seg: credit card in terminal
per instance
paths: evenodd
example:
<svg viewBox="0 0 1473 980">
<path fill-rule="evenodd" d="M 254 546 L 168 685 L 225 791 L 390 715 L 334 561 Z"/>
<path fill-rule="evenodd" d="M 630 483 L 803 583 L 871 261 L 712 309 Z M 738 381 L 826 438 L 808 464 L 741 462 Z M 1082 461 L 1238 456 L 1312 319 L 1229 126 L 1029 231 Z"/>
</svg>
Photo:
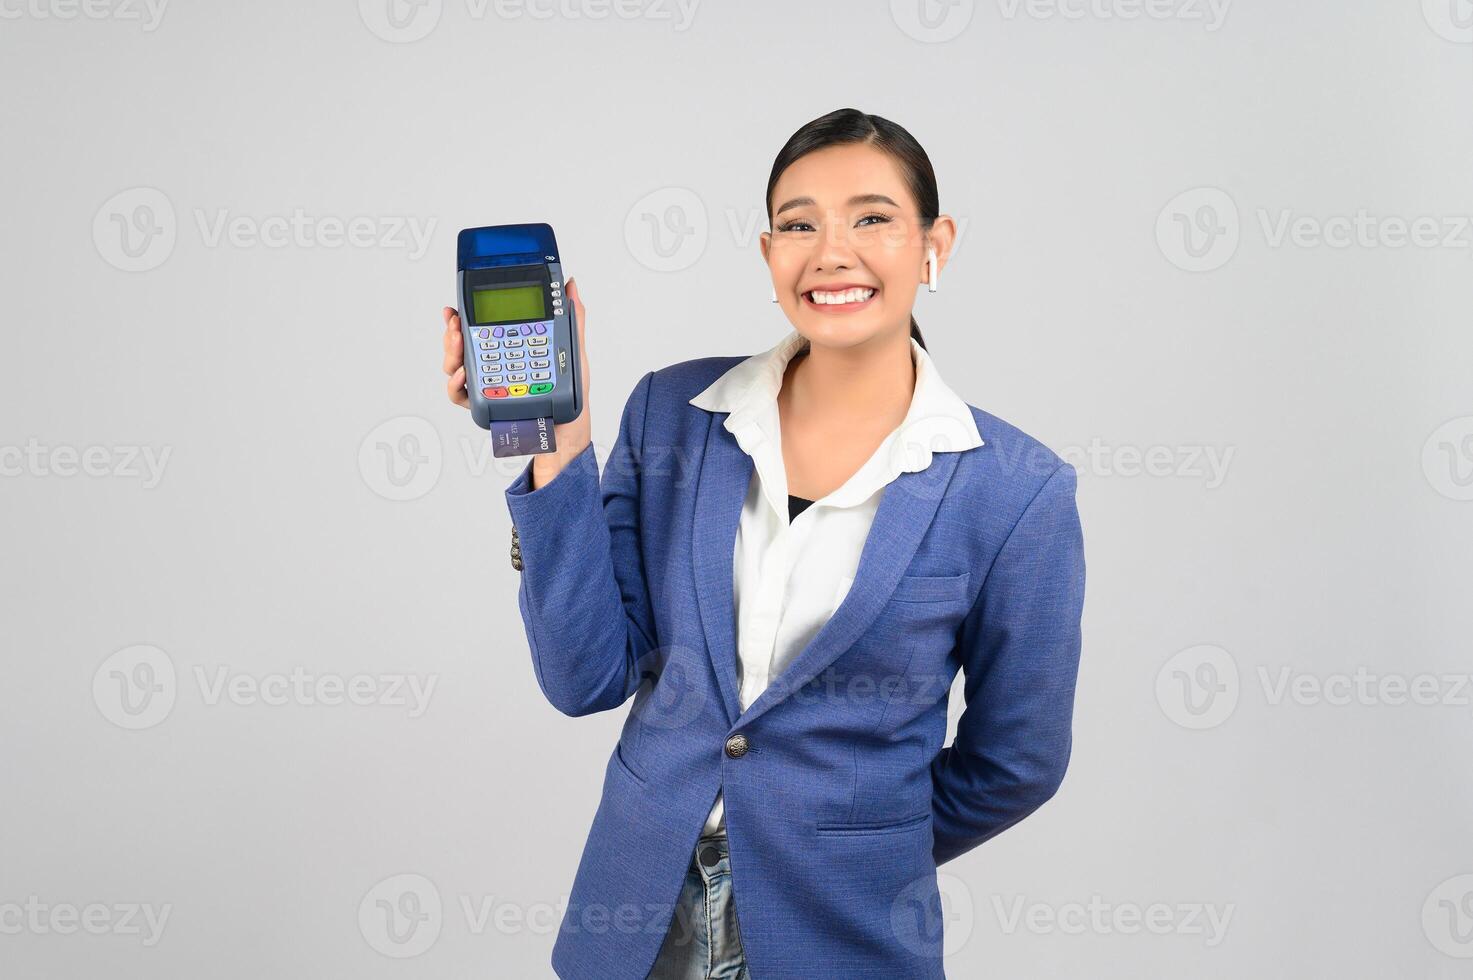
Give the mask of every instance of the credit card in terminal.
<svg viewBox="0 0 1473 980">
<path fill-rule="evenodd" d="M 490 428 L 494 455 L 498 457 L 519 456 L 550 453 L 556 450 L 554 418 L 540 418 L 504 421 L 490 421 Z"/>
</svg>

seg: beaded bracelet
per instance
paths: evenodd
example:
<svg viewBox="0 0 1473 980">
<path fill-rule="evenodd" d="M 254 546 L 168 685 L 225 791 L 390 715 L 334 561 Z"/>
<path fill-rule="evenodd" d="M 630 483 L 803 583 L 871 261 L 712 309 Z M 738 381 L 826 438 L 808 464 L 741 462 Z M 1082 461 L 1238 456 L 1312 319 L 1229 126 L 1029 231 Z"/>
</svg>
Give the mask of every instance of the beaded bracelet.
<svg viewBox="0 0 1473 980">
<path fill-rule="evenodd" d="M 515 524 L 512 524 L 511 532 L 512 538 L 511 551 L 510 551 L 512 566 L 519 572 L 523 570 L 518 532 Z"/>
</svg>

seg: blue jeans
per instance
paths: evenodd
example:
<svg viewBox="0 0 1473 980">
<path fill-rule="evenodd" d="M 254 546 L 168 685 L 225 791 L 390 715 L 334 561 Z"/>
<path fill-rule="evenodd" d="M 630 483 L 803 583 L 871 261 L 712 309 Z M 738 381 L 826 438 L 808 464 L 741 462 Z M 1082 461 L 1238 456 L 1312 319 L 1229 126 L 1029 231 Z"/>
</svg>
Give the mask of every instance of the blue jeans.
<svg viewBox="0 0 1473 980">
<path fill-rule="evenodd" d="M 647 980 L 751 980 L 741 945 L 732 891 L 732 880 L 726 833 L 724 829 L 716 834 L 699 838 L 663 945 Z"/>
</svg>

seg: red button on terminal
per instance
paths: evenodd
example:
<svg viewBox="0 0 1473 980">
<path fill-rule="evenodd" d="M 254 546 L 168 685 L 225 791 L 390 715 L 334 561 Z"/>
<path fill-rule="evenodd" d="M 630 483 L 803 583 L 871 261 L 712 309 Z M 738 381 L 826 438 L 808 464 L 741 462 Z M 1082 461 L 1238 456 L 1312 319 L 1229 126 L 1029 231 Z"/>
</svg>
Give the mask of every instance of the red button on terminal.
<svg viewBox="0 0 1473 980">
<path fill-rule="evenodd" d="M 487 398 L 503 398 L 508 397 L 508 390 L 504 387 L 487 387 L 483 389 L 483 396 Z"/>
</svg>

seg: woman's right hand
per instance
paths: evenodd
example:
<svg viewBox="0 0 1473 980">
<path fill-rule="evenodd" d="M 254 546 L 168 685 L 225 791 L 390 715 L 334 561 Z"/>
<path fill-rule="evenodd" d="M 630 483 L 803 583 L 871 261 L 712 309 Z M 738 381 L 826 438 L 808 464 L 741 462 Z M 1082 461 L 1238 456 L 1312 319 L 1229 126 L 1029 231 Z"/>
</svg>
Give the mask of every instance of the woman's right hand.
<svg viewBox="0 0 1473 980">
<path fill-rule="evenodd" d="M 533 458 L 532 489 L 546 485 L 574 458 L 591 443 L 590 396 L 590 375 L 586 341 L 586 313 L 574 279 L 568 279 L 565 291 L 574 308 L 577 325 L 577 341 L 582 381 L 582 403 L 580 415 L 572 421 L 555 425 L 556 453 L 536 454 Z M 459 315 L 453 307 L 444 307 L 442 314 L 445 324 L 443 339 L 444 360 L 443 368 L 447 377 L 447 393 L 452 403 L 469 408 L 469 395 L 466 389 L 466 377 L 464 344 Z"/>
</svg>

